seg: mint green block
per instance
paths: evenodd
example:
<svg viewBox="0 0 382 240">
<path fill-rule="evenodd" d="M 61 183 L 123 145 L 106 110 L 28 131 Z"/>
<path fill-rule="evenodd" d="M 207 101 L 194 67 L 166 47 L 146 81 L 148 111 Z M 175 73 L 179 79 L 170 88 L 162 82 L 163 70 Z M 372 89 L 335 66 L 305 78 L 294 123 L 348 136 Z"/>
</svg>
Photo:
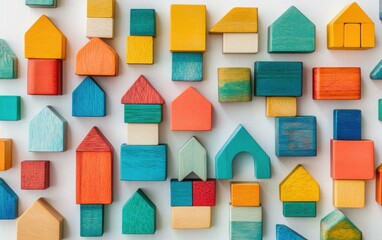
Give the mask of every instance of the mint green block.
<svg viewBox="0 0 382 240">
<path fill-rule="evenodd" d="M 104 213 L 104 206 L 101 204 L 81 204 L 80 207 L 80 236 L 83 237 L 98 237 L 103 235 Z"/>
<path fill-rule="evenodd" d="M 58 5 L 57 4 L 56 0 L 26 0 L 25 3 L 27 6 L 32 7 L 43 7 L 54 8 Z"/>
<path fill-rule="evenodd" d="M 127 123 L 158 123 L 162 122 L 162 105 L 160 104 L 125 104 L 124 107 L 124 122 Z"/>
<path fill-rule="evenodd" d="M 283 202 L 283 213 L 284 217 L 316 217 L 316 202 Z"/>
<path fill-rule="evenodd" d="M 20 120 L 20 96 L 0 96 L 0 121 L 15 121 Z"/>
<path fill-rule="evenodd" d="M 13 79 L 17 78 L 17 69 L 18 65 L 17 62 L 17 58 L 15 54 L 9 47 L 5 41 L 6 40 L 0 39 L 0 79 Z"/>
</svg>

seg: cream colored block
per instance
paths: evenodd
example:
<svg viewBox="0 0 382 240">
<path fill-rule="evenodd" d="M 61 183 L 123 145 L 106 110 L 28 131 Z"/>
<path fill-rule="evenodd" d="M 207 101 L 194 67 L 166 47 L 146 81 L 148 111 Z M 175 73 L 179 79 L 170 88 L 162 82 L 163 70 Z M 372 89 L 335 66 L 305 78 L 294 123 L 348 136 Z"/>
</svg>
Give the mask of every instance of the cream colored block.
<svg viewBox="0 0 382 240">
<path fill-rule="evenodd" d="M 365 208 L 365 180 L 333 180 L 333 203 L 334 207 L 339 208 Z"/>
<path fill-rule="evenodd" d="M 125 142 L 129 145 L 158 145 L 159 143 L 159 124 L 127 124 L 127 142 Z"/>
<path fill-rule="evenodd" d="M 189 207 L 172 207 L 172 229 L 205 229 L 211 227 L 211 206 L 191 206 Z"/>
<path fill-rule="evenodd" d="M 258 51 L 258 33 L 223 33 L 223 53 L 257 53 Z"/>
<path fill-rule="evenodd" d="M 114 36 L 114 22 L 113 18 L 87 18 L 86 35 L 87 37 L 92 38 L 90 37 L 107 38 L 113 38 Z"/>
</svg>

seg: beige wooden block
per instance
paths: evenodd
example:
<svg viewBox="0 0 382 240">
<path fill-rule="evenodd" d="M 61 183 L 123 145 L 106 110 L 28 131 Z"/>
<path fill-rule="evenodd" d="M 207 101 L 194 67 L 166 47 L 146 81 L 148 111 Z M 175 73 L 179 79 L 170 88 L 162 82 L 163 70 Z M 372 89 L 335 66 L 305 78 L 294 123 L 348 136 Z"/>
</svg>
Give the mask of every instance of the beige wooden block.
<svg viewBox="0 0 382 240">
<path fill-rule="evenodd" d="M 258 51 L 258 33 L 223 33 L 223 53 L 257 53 Z"/>
<path fill-rule="evenodd" d="M 87 18 L 86 32 L 86 36 L 90 38 L 94 37 L 103 38 L 113 38 L 114 36 L 114 22 L 113 18 Z"/>
<path fill-rule="evenodd" d="M 267 97 L 266 100 L 266 116 L 271 117 L 297 116 L 297 98 L 295 97 Z"/>
<path fill-rule="evenodd" d="M 159 124 L 133 124 L 129 123 L 128 125 L 127 123 L 127 142 L 125 142 L 129 145 L 158 145 L 159 143 Z"/>
<path fill-rule="evenodd" d="M 172 207 L 172 229 L 205 229 L 211 227 L 211 206 L 193 206 L 191 207 Z"/>
<path fill-rule="evenodd" d="M 365 180 L 333 180 L 333 203 L 334 207 L 339 208 L 365 208 Z"/>
</svg>

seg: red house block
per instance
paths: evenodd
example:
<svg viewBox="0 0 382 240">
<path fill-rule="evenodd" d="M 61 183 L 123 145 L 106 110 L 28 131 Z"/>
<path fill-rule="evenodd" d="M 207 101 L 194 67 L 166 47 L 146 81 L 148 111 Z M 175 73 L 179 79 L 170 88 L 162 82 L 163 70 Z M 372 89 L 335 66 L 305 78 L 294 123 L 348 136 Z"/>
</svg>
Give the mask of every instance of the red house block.
<svg viewBox="0 0 382 240">
<path fill-rule="evenodd" d="M 214 179 L 209 179 L 206 181 L 198 181 L 200 180 L 193 181 L 192 192 L 193 190 L 193 206 L 215 206 L 216 202 L 216 180 Z"/>
<path fill-rule="evenodd" d="M 58 59 L 28 59 L 27 87 L 27 93 L 30 95 L 62 95 L 62 60 Z"/>
<path fill-rule="evenodd" d="M 40 190 L 47 189 L 49 186 L 50 170 L 50 161 L 22 161 L 21 164 L 21 189 L 26 190 Z"/>
</svg>

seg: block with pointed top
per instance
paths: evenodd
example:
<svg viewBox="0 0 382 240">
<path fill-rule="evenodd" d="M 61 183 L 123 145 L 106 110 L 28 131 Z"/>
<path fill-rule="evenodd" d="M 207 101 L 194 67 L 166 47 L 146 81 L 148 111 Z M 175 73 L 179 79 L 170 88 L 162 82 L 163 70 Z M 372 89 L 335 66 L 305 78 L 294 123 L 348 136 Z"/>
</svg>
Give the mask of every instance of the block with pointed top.
<svg viewBox="0 0 382 240">
<path fill-rule="evenodd" d="M 334 210 L 323 218 L 320 225 L 320 239 L 323 240 L 343 239 L 362 240 L 362 233 L 342 212 L 338 210 Z"/>
<path fill-rule="evenodd" d="M 192 137 L 187 143 L 183 145 L 178 154 L 179 160 L 179 173 L 178 180 L 181 181 L 191 173 L 195 173 L 198 177 L 204 181 L 207 179 L 207 152 L 206 150 L 195 137 Z"/>
<path fill-rule="evenodd" d="M 374 68 L 370 74 L 370 78 L 373 80 L 382 80 L 382 59 Z"/>
<path fill-rule="evenodd" d="M 276 224 L 276 240 L 308 240 L 292 229 L 285 225 L 281 224 Z"/>
<path fill-rule="evenodd" d="M 5 181 L 1 178 L 0 179 L 0 203 L 1 201 L 0 208 L 0 220 L 7 220 L 16 219 L 18 216 L 18 197 L 16 194 Z"/>
<path fill-rule="evenodd" d="M 15 54 L 3 39 L 0 39 L 0 79 L 13 79 L 17 78 L 18 69 L 18 65 L 17 58 Z"/>
</svg>

